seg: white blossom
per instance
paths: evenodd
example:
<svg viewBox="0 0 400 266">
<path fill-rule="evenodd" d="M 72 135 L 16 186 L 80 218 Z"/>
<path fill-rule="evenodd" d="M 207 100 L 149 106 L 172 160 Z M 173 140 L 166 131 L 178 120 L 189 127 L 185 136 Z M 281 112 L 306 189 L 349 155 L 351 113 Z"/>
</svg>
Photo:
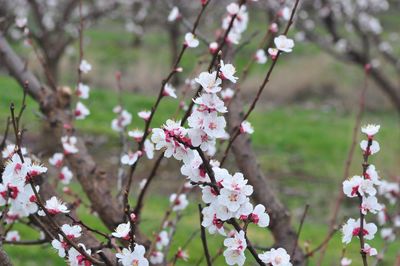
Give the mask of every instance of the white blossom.
<svg viewBox="0 0 400 266">
<path fill-rule="evenodd" d="M 369 137 L 372 137 L 379 132 L 380 126 L 381 125 L 369 124 L 367 125 L 362 127 L 361 130 L 361 131 Z"/>
<path fill-rule="evenodd" d="M 259 254 L 259 257 L 264 263 L 269 264 L 273 266 L 291 266 L 290 260 L 290 256 L 285 249 L 281 248 L 275 249 L 273 248 L 269 251 L 265 252 L 261 254 Z"/>
<path fill-rule="evenodd" d="M 180 13 L 178 7 L 174 6 L 170 12 L 168 16 L 168 21 L 171 22 L 175 21 L 180 17 Z"/>
<path fill-rule="evenodd" d="M 222 79 L 227 79 L 231 81 L 232 83 L 236 83 L 238 79 L 239 78 L 234 76 L 234 75 L 236 72 L 236 71 L 235 67 L 231 64 L 224 64 L 223 60 L 221 60 L 220 63 L 220 75 Z"/>
<path fill-rule="evenodd" d="M 364 140 L 363 140 L 360 142 L 360 146 L 362 150 L 366 153 L 370 155 L 372 155 L 380 151 L 380 146 L 378 142 L 374 140 L 373 139 L 370 146 L 368 143 L 370 141 Z"/>
<path fill-rule="evenodd" d="M 258 49 L 255 54 L 255 59 L 258 64 L 265 64 L 267 61 L 267 57 L 265 51 L 262 49 Z"/>
<path fill-rule="evenodd" d="M 82 60 L 79 67 L 80 71 L 86 74 L 87 73 L 90 71 L 91 71 L 92 67 L 86 60 Z"/>
<path fill-rule="evenodd" d="M 199 40 L 190 32 L 189 32 L 185 34 L 185 45 L 186 45 L 191 48 L 196 48 L 199 44 Z"/>
<path fill-rule="evenodd" d="M 115 230 L 116 231 L 112 233 L 112 237 L 113 236 L 117 238 L 121 238 L 126 240 L 130 239 L 130 235 L 131 225 L 129 221 L 127 223 L 123 223 L 119 224 Z"/>
<path fill-rule="evenodd" d="M 236 231 L 233 237 L 226 238 L 224 241 L 224 246 L 227 247 L 225 251 L 223 253 L 225 260 L 228 265 L 236 265 L 236 264 L 240 266 L 244 264 L 246 257 L 244 253 L 245 249 L 247 248 L 247 244 L 244 231 L 237 232 Z"/>
<path fill-rule="evenodd" d="M 348 244 L 350 243 L 353 236 L 358 236 L 360 232 L 361 228 L 360 227 L 360 219 L 356 220 L 352 218 L 351 218 L 343 225 L 342 230 L 343 235 L 342 240 L 343 243 Z M 365 239 L 369 240 L 373 239 L 375 234 L 377 231 L 377 226 L 373 223 L 367 223 L 364 221 L 363 231 L 362 233 Z"/>
<path fill-rule="evenodd" d="M 294 46 L 294 42 L 293 40 L 288 38 L 284 35 L 277 36 L 279 37 L 274 38 L 274 42 L 277 49 L 281 51 L 289 53 L 290 51 L 291 53 Z"/>
</svg>

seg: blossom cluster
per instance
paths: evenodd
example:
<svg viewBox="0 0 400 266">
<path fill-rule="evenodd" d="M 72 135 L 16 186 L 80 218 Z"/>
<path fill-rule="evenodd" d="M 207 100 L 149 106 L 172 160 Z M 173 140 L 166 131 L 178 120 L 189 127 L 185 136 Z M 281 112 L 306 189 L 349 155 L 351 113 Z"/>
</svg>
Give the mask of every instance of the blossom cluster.
<svg viewBox="0 0 400 266">
<path fill-rule="evenodd" d="M 38 212 L 39 208 L 36 202 L 36 196 L 29 181 L 37 176 L 47 172 L 47 168 L 31 160 L 27 155 L 25 149 L 21 149 L 21 153 L 23 157 L 23 161 L 21 158 L 14 150 L 15 145 L 11 144 L 6 147 L 2 153 L 3 158 L 5 161 L 5 167 L 1 177 L 0 188 L 0 206 L 7 206 L 9 207 L 4 209 L 8 211 L 4 214 L 6 223 L 10 224 L 22 218 Z M 39 190 L 38 185 L 35 190 Z"/>
<path fill-rule="evenodd" d="M 195 80 L 202 88 L 203 93 L 193 100 L 195 104 L 192 112 L 188 118 L 188 128 L 183 127 L 180 121 L 167 120 L 163 127 L 153 129 L 151 138 L 156 150 L 163 150 L 164 156 L 168 158 L 173 157 L 177 160 L 182 162 L 181 173 L 194 185 L 198 185 L 202 191 L 202 200 L 207 206 L 202 209 L 203 218 L 202 225 L 212 234 L 217 233 L 226 237 L 224 244 L 226 248 L 224 254 L 226 261 L 229 265 L 243 265 L 246 257 L 244 252 L 247 245 L 244 231 L 225 233 L 225 225 L 233 219 L 238 219 L 246 223 L 253 223 L 261 227 L 269 226 L 269 217 L 264 206 L 260 204 L 254 207 L 249 198 L 253 192 L 253 188 L 241 173 L 230 174 L 227 169 L 221 168 L 219 162 L 214 160 L 205 161 L 204 155 L 213 156 L 216 151 L 216 140 L 230 138 L 225 129 L 226 121 L 223 115 L 228 110 L 224 102 L 218 95 L 222 89 L 222 83 L 225 79 L 235 84 L 237 80 L 234 66 L 221 61 L 218 71 L 200 73 Z M 260 259 L 268 259 L 274 255 L 269 253 L 260 255 Z M 251 125 L 246 122 L 243 126 L 246 133 Z M 179 196 L 173 195 L 174 200 Z M 212 168 L 210 173 L 208 166 Z M 280 265 L 291 265 L 289 264 L 276 264 Z M 277 256 L 281 256 L 280 252 Z"/>
<path fill-rule="evenodd" d="M 40 216 L 48 215 L 53 216 L 62 213 L 68 213 L 69 211 L 67 206 L 54 196 L 47 200 L 44 204 L 43 209 L 39 207 L 37 195 L 40 187 L 31 185 L 34 178 L 47 172 L 47 168 L 31 160 L 27 155 L 26 149 L 21 148 L 19 154 L 15 151 L 15 145 L 10 144 L 2 151 L 2 155 L 5 162 L 5 167 L 1 177 L 0 190 L 0 206 L 7 206 L 7 213 L 1 214 L 5 216 L 5 222 L 9 224 L 13 223 L 20 219 L 36 213 Z M 61 234 L 59 238 L 52 241 L 52 246 L 57 249 L 60 257 L 65 257 L 67 253 L 70 265 L 81 265 L 86 260 L 79 251 L 69 245 L 65 240 Z M 65 224 L 59 229 L 65 234 L 70 241 L 81 236 L 81 228 L 76 225 L 72 226 Z M 18 231 L 10 231 L 6 236 L 6 241 L 18 242 L 20 238 Z M 62 167 L 62 156 L 56 154 L 50 159 L 50 163 L 58 167 Z M 89 255 L 91 250 L 86 250 L 84 246 L 80 243 Z"/>
<path fill-rule="evenodd" d="M 121 252 L 116 254 L 118 261 L 124 266 L 136 265 L 141 266 L 145 266 L 150 265 L 148 261 L 145 257 L 145 249 L 143 245 L 136 244 L 133 250 L 129 248 L 124 248 Z M 112 234 L 113 237 L 118 238 L 125 240 L 130 240 L 131 224 L 130 220 L 126 223 L 120 223 Z"/>
<path fill-rule="evenodd" d="M 27 152 L 25 148 L 21 148 L 19 154 L 15 151 L 15 145 L 10 144 L 2 151 L 2 155 L 5 162 L 5 167 L 1 177 L 0 190 L 0 206 L 7 206 L 7 213 L 1 214 L 5 216 L 5 222 L 9 224 L 13 223 L 20 219 L 36 213 L 40 216 L 48 215 L 53 216 L 62 213 L 69 213 L 68 207 L 55 196 L 45 201 L 44 205 L 40 205 L 36 194 L 39 190 L 39 186 L 32 187 L 31 182 L 34 178 L 47 172 L 47 168 L 27 157 Z M 92 265 L 81 252 L 77 250 L 68 243 L 60 233 L 57 239 L 53 239 L 51 243 L 53 247 L 57 250 L 59 257 L 67 257 L 70 265 Z M 69 241 L 73 241 L 81 236 L 82 230 L 80 226 L 64 224 L 59 228 Z M 63 166 L 63 154 L 55 153 L 48 161 L 59 169 Z M 9 231 L 6 236 L 6 241 L 19 242 L 20 238 L 18 231 Z M 91 251 L 82 244 L 77 245 L 90 255 Z M 69 181 L 70 177 L 65 176 L 60 180 L 63 182 Z M 60 176 L 65 174 L 70 170 L 60 170 Z"/>
</svg>

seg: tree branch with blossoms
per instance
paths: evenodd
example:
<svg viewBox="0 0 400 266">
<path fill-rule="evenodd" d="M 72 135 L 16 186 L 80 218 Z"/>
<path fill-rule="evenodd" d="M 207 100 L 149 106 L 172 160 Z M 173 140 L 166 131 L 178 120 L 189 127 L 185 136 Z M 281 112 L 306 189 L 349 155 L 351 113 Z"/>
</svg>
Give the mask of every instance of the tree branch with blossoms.
<svg viewBox="0 0 400 266">
<path fill-rule="evenodd" d="M 379 143 L 373 137 L 379 132 L 380 126 L 378 125 L 368 125 L 361 128 L 361 131 L 367 136 L 367 140 L 362 140 L 360 146 L 363 152 L 362 176 L 354 176 L 343 182 L 343 191 L 345 195 L 351 198 L 356 197 L 358 198 L 359 212 L 360 217 L 357 221 L 351 218 L 342 226 L 343 237 L 342 242 L 346 244 L 350 243 L 352 236 L 356 236 L 359 238 L 360 246 L 360 252 L 364 266 L 368 266 L 367 255 L 371 256 L 376 255 L 376 250 L 365 243 L 365 240 L 372 240 L 377 230 L 377 226 L 372 223 L 366 223 L 365 217 L 369 212 L 375 214 L 382 209 L 382 205 L 378 203 L 376 196 L 375 198 L 376 190 L 375 185 L 380 186 L 380 181 L 374 165 L 368 163 L 369 156 L 377 153 L 380 149 Z"/>
<path fill-rule="evenodd" d="M 104 263 L 88 254 L 84 246 L 80 246 L 72 240 L 51 217 L 61 212 L 70 212 L 62 205 L 56 206 L 57 208 L 48 209 L 49 201 L 44 204 L 41 198 L 33 181 L 34 178 L 47 170 L 47 168 L 32 164 L 30 170 L 26 172 L 26 177 L 20 176 L 26 179 L 26 186 L 30 185 L 33 195 L 29 199 L 33 204 L 37 204 L 47 217 L 51 225 L 66 242 L 83 256 L 87 260 L 93 263 L 100 265 L 104 264 L 109 265 L 108 263 Z M 21 148 L 22 144 L 22 131 L 20 127 L 20 121 L 24 110 L 26 106 L 25 100 L 26 98 L 26 93 L 24 93 L 22 104 L 18 115 L 15 114 L 15 107 L 13 103 L 10 105 L 11 121 L 14 130 L 16 143 L 15 148 L 15 154 L 18 155 L 20 162 L 12 162 L 16 165 L 10 164 L 14 167 L 14 171 L 18 174 L 22 167 L 27 167 L 23 164 L 30 163 L 25 161 Z M 12 191 L 17 191 L 20 190 L 9 183 L 8 188 L 12 188 Z M 17 195 L 11 194 L 11 198 L 17 197 Z M 12 159 L 18 161 L 14 155 Z M 11 192 L 16 194 L 17 192 Z M 28 88 L 29 84 L 26 85 Z"/>
</svg>

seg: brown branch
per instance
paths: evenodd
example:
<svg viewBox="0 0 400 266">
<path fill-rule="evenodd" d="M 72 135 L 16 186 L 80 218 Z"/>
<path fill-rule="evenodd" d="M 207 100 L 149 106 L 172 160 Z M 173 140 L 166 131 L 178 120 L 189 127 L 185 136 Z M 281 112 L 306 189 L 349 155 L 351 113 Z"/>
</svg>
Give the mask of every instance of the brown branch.
<svg viewBox="0 0 400 266">
<path fill-rule="evenodd" d="M 331 240 L 334 235 L 338 230 L 339 229 L 335 228 L 333 230 L 329 232 L 329 233 L 322 242 L 321 244 L 320 244 L 315 248 L 305 254 L 306 258 L 313 256 L 313 255 L 325 246 Z"/>
<path fill-rule="evenodd" d="M 82 72 L 80 68 L 80 65 L 83 59 L 84 54 L 83 47 L 83 38 L 84 24 L 84 20 L 82 14 L 82 0 L 79 0 L 79 30 L 78 28 L 79 34 L 79 60 L 77 70 L 78 77 L 77 80 L 77 87 L 82 81 Z"/>
<path fill-rule="evenodd" d="M 300 234 L 302 230 L 305 219 L 308 212 L 308 210 L 310 206 L 309 204 L 306 204 L 303 214 L 301 218 L 300 223 L 296 236 L 296 241 L 295 241 L 293 249 L 291 253 L 291 257 L 293 257 L 295 253 L 297 248 L 300 235 Z"/>
<path fill-rule="evenodd" d="M 28 39 L 31 46 L 34 52 L 35 56 L 39 62 L 41 66 L 42 67 L 49 86 L 51 87 L 51 89 L 55 91 L 57 88 L 54 78 L 51 73 L 50 70 L 48 63 L 44 59 L 40 54 L 37 48 L 35 43 L 33 41 L 31 37 L 30 39 Z M 30 33 L 28 36 L 29 37 Z"/>
<path fill-rule="evenodd" d="M 203 219 L 202 209 L 201 204 L 198 205 L 200 221 L 201 237 L 203 247 L 204 251 L 204 253 L 206 260 L 208 266 L 210 266 L 212 265 L 211 258 L 209 252 L 209 250 L 207 244 L 205 229 L 202 225 Z"/>
<path fill-rule="evenodd" d="M 10 122 L 10 117 L 7 117 L 6 127 L 5 128 L 3 136 L 2 141 L 0 144 L 0 151 L 2 151 L 5 147 L 8 135 L 10 123 L 11 121 Z"/>
<path fill-rule="evenodd" d="M 8 241 L 4 240 L 3 243 L 3 244 L 18 245 L 26 246 L 37 245 L 41 245 L 49 242 L 48 241 L 47 239 L 38 239 L 40 240 L 35 240 L 17 241 Z"/>
<path fill-rule="evenodd" d="M 94 233 L 99 235 L 107 239 L 107 240 L 111 240 L 111 237 L 108 235 L 102 232 L 87 225 L 83 222 L 82 221 L 77 219 L 71 215 L 67 213 L 66 216 L 67 217 L 72 220 L 73 224 L 77 224 L 83 227 L 87 230 Z"/>
<path fill-rule="evenodd" d="M 45 100 L 54 100 L 49 97 L 52 93 L 51 91 L 41 86 L 37 78 L 25 67 L 25 63 L 17 56 L 11 47 L 5 39 L 2 33 L 0 31 L 0 56 L 2 63 L 10 73 L 23 87 L 25 82 L 29 80 L 29 89 L 27 93 L 38 102 L 43 102 L 40 104 L 44 105 L 51 104 L 43 101 Z"/>
<path fill-rule="evenodd" d="M 360 231 L 358 237 L 359 237 L 360 247 L 360 252 L 364 266 L 368 266 L 367 258 L 367 254 L 364 250 L 365 243 L 364 234 L 364 219 L 365 215 L 363 214 L 362 207 L 363 201 L 363 197 L 358 191 L 357 194 L 359 201 L 359 205 L 360 225 Z M 368 163 L 369 155 L 369 151 L 372 144 L 372 139 L 368 138 L 368 144 L 366 148 L 366 150 L 363 154 L 362 172 L 362 176 L 365 180 L 367 170 L 369 165 Z"/>
<path fill-rule="evenodd" d="M 79 242 L 84 244 L 86 247 L 91 248 L 95 247 L 100 246 L 99 240 L 84 226 L 82 231 L 82 235 L 79 239 Z M 45 180 L 40 186 L 40 193 L 39 193 L 42 198 L 50 198 L 55 195 L 57 198 L 61 198 L 50 184 Z M 57 215 L 52 218 L 59 224 L 70 224 L 71 219 L 64 215 Z M 102 253 L 106 256 L 109 261 L 115 261 L 115 254 L 112 253 L 110 249 L 106 248 L 102 248 Z M 42 224 L 42 226 L 46 226 L 47 222 L 45 217 L 37 216 L 32 216 L 34 217 L 33 221 L 36 225 L 38 222 Z M 50 228 L 50 231 L 45 231 L 48 236 L 53 240 L 57 234 L 54 230 Z M 71 210 L 71 211 L 68 215 L 72 217 L 76 220 L 78 220 L 75 212 Z M 46 227 L 43 229 L 46 230 Z M 54 235 L 54 237 L 51 236 Z"/>
<path fill-rule="evenodd" d="M 141 210 L 143 206 L 144 197 L 145 197 L 147 191 L 155 176 L 161 162 L 164 157 L 164 153 L 160 154 L 156 161 L 154 166 L 153 166 L 152 170 L 147 178 L 146 182 L 144 186 L 140 192 L 138 198 L 136 205 L 133 212 L 134 212 L 137 217 L 140 217 Z"/>
</svg>

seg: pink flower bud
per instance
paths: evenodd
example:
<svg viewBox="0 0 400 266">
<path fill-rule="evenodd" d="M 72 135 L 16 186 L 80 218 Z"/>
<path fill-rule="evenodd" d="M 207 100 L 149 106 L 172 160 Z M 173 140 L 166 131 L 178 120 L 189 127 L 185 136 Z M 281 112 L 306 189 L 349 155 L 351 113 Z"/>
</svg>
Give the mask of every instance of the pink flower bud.
<svg viewBox="0 0 400 266">
<path fill-rule="evenodd" d="M 269 27 L 269 31 L 270 31 L 274 33 L 278 32 L 278 27 L 277 23 L 272 23 Z"/>
</svg>

